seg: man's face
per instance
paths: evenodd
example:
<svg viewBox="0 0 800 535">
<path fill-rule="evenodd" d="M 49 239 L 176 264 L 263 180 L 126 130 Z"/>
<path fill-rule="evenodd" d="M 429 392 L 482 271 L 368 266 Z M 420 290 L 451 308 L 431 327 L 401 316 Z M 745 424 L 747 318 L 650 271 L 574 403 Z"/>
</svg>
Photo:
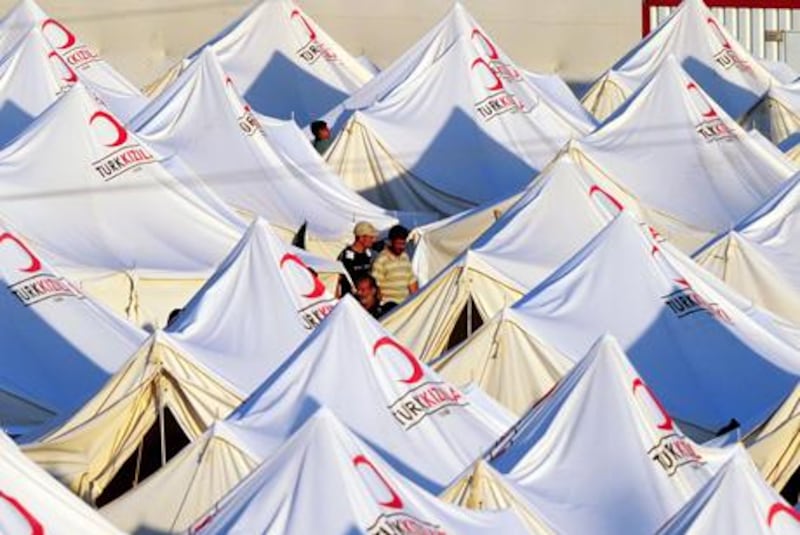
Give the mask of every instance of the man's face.
<svg viewBox="0 0 800 535">
<path fill-rule="evenodd" d="M 406 247 L 406 238 L 395 238 L 390 241 L 389 247 L 391 251 L 396 255 L 400 255 L 405 251 Z"/>
<path fill-rule="evenodd" d="M 320 128 L 318 131 L 318 138 L 321 140 L 325 140 L 330 138 L 330 132 L 329 128 L 327 126 Z"/>
<path fill-rule="evenodd" d="M 357 237 L 357 241 L 365 248 L 368 249 L 372 247 L 375 241 L 376 237 L 369 235 L 362 235 Z"/>
<path fill-rule="evenodd" d="M 377 302 L 377 289 L 369 279 L 360 279 L 356 285 L 356 293 L 360 302 L 364 308 L 368 309 L 374 306 Z"/>
</svg>

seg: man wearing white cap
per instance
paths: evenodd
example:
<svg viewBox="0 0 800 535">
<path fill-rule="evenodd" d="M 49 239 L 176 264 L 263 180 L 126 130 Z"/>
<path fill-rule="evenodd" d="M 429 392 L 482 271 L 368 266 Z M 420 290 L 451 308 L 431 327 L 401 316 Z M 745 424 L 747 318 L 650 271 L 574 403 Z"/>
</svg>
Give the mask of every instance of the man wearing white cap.
<svg viewBox="0 0 800 535">
<path fill-rule="evenodd" d="M 359 221 L 354 228 L 354 242 L 343 250 L 338 257 L 353 281 L 361 276 L 370 274 L 372 264 L 376 255 L 372 247 L 378 235 L 378 231 L 371 223 L 364 221 Z M 340 295 L 345 295 L 352 292 L 351 286 L 344 276 L 340 278 Z"/>
</svg>

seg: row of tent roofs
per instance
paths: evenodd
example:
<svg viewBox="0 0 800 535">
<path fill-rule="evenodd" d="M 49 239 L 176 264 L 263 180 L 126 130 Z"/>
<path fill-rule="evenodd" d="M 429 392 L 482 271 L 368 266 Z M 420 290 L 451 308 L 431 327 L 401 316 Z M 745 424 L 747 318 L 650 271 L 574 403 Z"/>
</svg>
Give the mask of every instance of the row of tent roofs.
<svg viewBox="0 0 800 535">
<path fill-rule="evenodd" d="M 373 78 L 293 3 L 263 1 L 142 95 L 64 26 L 25 0 L 0 23 L 0 92 L 2 121 L 0 270 L 7 289 L 2 293 L 4 362 L 0 372 L 0 420 L 24 451 L 2 437 L 0 524 L 8 532 L 115 532 L 108 523 L 29 462 L 30 458 L 128 532 L 308 532 L 330 527 L 333 532 L 618 532 L 635 524 L 644 532 L 794 532 L 798 516 L 778 494 L 798 467 L 798 291 L 796 167 L 771 141 L 737 123 L 765 125 L 774 142 L 790 140 L 798 110 L 791 83 L 777 81 L 730 38 L 701 3 L 692 0 L 595 84 L 585 100 L 591 116 L 558 79 L 519 70 L 460 5 L 391 67 Z M 328 288 L 341 267 L 330 260 L 359 218 L 385 228 L 399 221 L 419 228 L 415 267 L 427 285 L 378 325 L 349 298 L 337 302 Z M 273 119 L 289 109 L 301 125 L 322 114 L 342 132 L 322 162 L 294 121 Z M 176 323 L 150 334 L 136 325 L 153 324 L 188 299 Z M 307 251 L 285 244 L 303 222 L 308 226 Z M 731 435 L 702 445 L 733 419 L 740 425 Z M 477 330 L 455 348 L 454 330 Z M 270 83 L 276 73 L 297 85 Z"/>
</svg>

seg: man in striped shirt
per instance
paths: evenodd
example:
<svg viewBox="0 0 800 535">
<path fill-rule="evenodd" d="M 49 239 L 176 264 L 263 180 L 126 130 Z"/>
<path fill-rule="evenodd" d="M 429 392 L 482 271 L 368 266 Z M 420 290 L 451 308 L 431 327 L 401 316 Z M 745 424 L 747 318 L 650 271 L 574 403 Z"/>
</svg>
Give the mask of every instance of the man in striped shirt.
<svg viewBox="0 0 800 535">
<path fill-rule="evenodd" d="M 374 261 L 372 268 L 372 274 L 379 286 L 383 302 L 391 301 L 399 304 L 411 294 L 418 290 L 418 282 L 413 273 L 410 260 L 405 250 L 408 230 L 399 224 L 389 229 L 387 245 Z"/>
</svg>

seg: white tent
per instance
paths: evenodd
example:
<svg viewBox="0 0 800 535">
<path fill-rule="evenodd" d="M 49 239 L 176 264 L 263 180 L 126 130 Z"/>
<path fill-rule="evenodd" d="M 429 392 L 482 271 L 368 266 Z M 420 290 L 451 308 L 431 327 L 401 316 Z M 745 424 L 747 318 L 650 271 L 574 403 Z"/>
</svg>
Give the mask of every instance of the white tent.
<svg viewBox="0 0 800 535">
<path fill-rule="evenodd" d="M 745 435 L 767 420 L 794 390 L 800 370 L 800 360 L 797 356 L 797 332 L 760 309 L 755 308 L 666 242 L 652 239 L 627 213 L 623 212 L 582 250 L 514 305 L 521 327 L 574 361 L 578 360 L 602 332 L 614 332 L 642 376 L 658 391 L 666 406 L 693 436 L 706 436 L 736 419 Z"/>
<path fill-rule="evenodd" d="M 191 189 L 175 179 L 170 168 L 179 166 L 180 162 L 163 157 L 127 129 L 78 82 L 60 99 L 37 118 L 25 132 L 0 151 L 0 214 L 49 257 L 63 273 L 82 285 L 83 289 L 138 323 L 161 323 L 172 309 L 181 305 L 203 282 L 232 247 L 245 228 L 244 223 L 198 181 Z"/>
<path fill-rule="evenodd" d="M 349 186 L 379 205 L 411 211 L 431 211 L 449 215 L 478 204 L 497 200 L 514 193 L 528 183 L 532 175 L 546 164 L 570 138 L 583 135 L 593 128 L 556 105 L 555 99 L 531 83 L 460 4 L 456 3 L 442 21 L 400 58 L 325 117 L 339 134 L 325 158 Z"/>
<path fill-rule="evenodd" d="M 309 257 L 280 241 L 265 222 L 258 220 L 252 224 L 239 243 L 171 325 L 169 333 L 158 333 L 107 383 L 105 388 L 80 410 L 38 436 L 27 437 L 29 453 L 83 496 L 95 500 L 109 484 L 155 422 L 162 424 L 164 407 L 169 409 L 186 437 L 195 438 L 215 419 L 224 417 L 271 374 L 332 308 L 335 300 L 308 267 Z"/>
<path fill-rule="evenodd" d="M 525 523 L 529 533 L 534 534 L 557 533 L 542 518 L 541 514 L 536 511 L 534 504 L 525 499 L 513 483 L 491 467 L 492 466 L 482 459 L 475 463 L 474 467 L 454 483 L 440 495 L 441 500 L 474 510 L 508 510 L 516 515 Z"/>
<path fill-rule="evenodd" d="M 57 70 L 61 64 L 57 61 L 55 66 L 48 57 L 48 53 L 51 49 L 38 28 L 33 28 L 16 43 L 0 61 L 0 126 L 0 146 L 5 145 L 25 129 L 31 122 L 57 99 L 74 81 L 72 76 L 64 70 L 60 75 Z"/>
<path fill-rule="evenodd" d="M 730 231 L 716 238 L 694 255 L 697 262 L 745 296 L 753 300 L 756 304 L 800 325 L 800 221 L 800 172 L 786 186 L 759 208 L 740 222 Z"/>
<path fill-rule="evenodd" d="M 535 504 L 537 512 L 559 533 L 625 533 L 634 525 L 637 532 L 651 533 L 672 515 L 707 482 L 731 453 L 700 447 L 687 438 L 660 404 L 656 395 L 633 367 L 614 338 L 607 335 L 598 340 L 584 357 L 547 398 L 529 412 L 495 447 L 489 456 L 492 466 L 511 480 L 522 497 Z"/>
<path fill-rule="evenodd" d="M 580 148 L 594 166 L 611 176 L 616 186 L 608 191 L 624 206 L 632 196 L 648 209 L 645 220 L 686 252 L 691 252 L 714 236 L 728 229 L 772 195 L 796 170 L 794 165 L 750 136 L 718 106 L 709 97 L 695 80 L 688 75 L 675 58 L 670 56 L 664 59 L 648 81 L 629 99 L 627 103 L 594 132 L 579 142 Z"/>
<path fill-rule="evenodd" d="M 59 70 L 65 72 L 69 77 L 74 75 L 94 87 L 97 93 L 101 95 L 104 103 L 118 116 L 124 120 L 130 118 L 148 102 L 141 92 L 112 67 L 94 50 L 85 44 L 63 23 L 49 16 L 32 0 L 21 0 L 0 24 L 0 55 L 4 55 L 10 48 L 32 28 L 39 27 L 50 46 L 53 53 L 48 56 L 54 63 L 59 62 Z"/>
<path fill-rule="evenodd" d="M 10 439 L 0 432 L 0 479 L 2 486 L 0 493 L 0 532 L 6 535 L 72 535 L 76 533 L 106 535 L 121 533 L 103 518 L 23 455 Z"/>
<path fill-rule="evenodd" d="M 165 75 L 164 79 L 151 84 L 150 93 L 162 91 L 207 45 L 212 48 L 226 73 L 230 75 L 248 103 L 259 113 L 284 119 L 292 119 L 305 126 L 339 103 L 369 80 L 373 75 L 335 41 L 292 0 L 257 0 L 248 11 Z"/>
<path fill-rule="evenodd" d="M 228 533 L 279 533 L 303 535 L 320 532 L 344 535 L 354 533 L 485 533 L 522 534 L 531 532 L 510 512 L 473 512 L 444 503 L 406 479 L 382 459 L 379 447 L 372 447 L 338 420 L 334 413 L 323 407 L 318 410 L 276 453 L 259 467 L 210 511 L 196 522 L 190 532 L 197 534 Z"/>
<path fill-rule="evenodd" d="M 0 22 L 0 56 L 5 56 L 40 20 L 47 18 L 47 16 L 35 2 L 34 0 L 20 0 L 15 6 L 6 13 Z"/>
<path fill-rule="evenodd" d="M 204 365 L 232 385 L 244 398 L 278 367 L 334 307 L 336 300 L 317 275 L 310 271 L 310 266 L 320 269 L 320 261 L 278 239 L 265 221 L 258 219 L 253 222 L 240 241 L 205 284 L 189 302 L 174 322 L 168 327 L 168 331 Z"/>
<path fill-rule="evenodd" d="M 659 68 L 670 55 L 674 55 L 682 66 L 727 114 L 738 119 L 757 105 L 775 78 L 735 40 L 702 0 L 684 0 L 678 9 L 654 31 L 627 53 L 608 71 L 597 80 L 582 99 L 585 107 L 601 120 L 609 116 Z"/>
<path fill-rule="evenodd" d="M 182 530 L 249 473 L 256 465 L 267 459 L 322 406 L 328 407 L 361 438 L 373 446 L 404 476 L 431 491 L 439 491 L 472 462 L 480 456 L 505 429 L 493 416 L 497 411 L 483 409 L 487 403 L 473 404 L 469 395 L 443 381 L 394 340 L 348 296 L 265 383 L 240 407 L 223 422 L 217 422 L 201 437 L 135 490 L 104 508 L 103 514 L 124 530 L 143 533 Z"/>
<path fill-rule="evenodd" d="M 83 405 L 137 348 L 146 336 L 142 332 L 85 296 L 68 280 L 61 276 L 15 232 L 8 225 L 0 224 L 0 278 L 3 287 L 0 293 L 0 344 L 3 356 L 0 368 L 0 427 L 17 432 L 24 427 L 41 423 L 55 416 L 68 414 Z"/>
<path fill-rule="evenodd" d="M 800 514 L 794 509 L 764 481 L 754 466 L 752 460 L 742 447 L 736 447 L 733 455 L 720 469 L 716 475 L 656 533 L 660 535 L 678 534 L 697 535 L 724 533 L 732 535 L 779 535 L 797 533 Z"/>
<path fill-rule="evenodd" d="M 465 330 L 468 336 L 478 319 L 488 320 L 504 307 L 509 306 L 527 291 L 540 282 L 590 240 L 614 215 L 618 209 L 601 194 L 603 187 L 597 184 L 603 177 L 581 166 L 573 150 L 564 150 L 540 175 L 517 202 L 464 252 L 421 290 L 382 320 L 385 327 L 406 344 L 425 362 L 436 357 L 464 336 L 453 335 L 454 331 Z M 464 313 L 472 317 L 462 326 Z"/>
<path fill-rule="evenodd" d="M 249 217 L 260 216 L 265 218 L 289 241 L 302 224 L 307 223 L 307 248 L 335 257 L 344 246 L 352 240 L 352 231 L 355 221 L 368 220 L 381 229 L 387 229 L 398 221 L 393 213 L 373 205 L 350 190 L 329 171 L 326 175 L 315 175 L 315 168 L 306 169 L 304 162 L 296 162 L 274 146 L 267 134 L 262 130 L 260 122 L 238 95 L 210 49 L 204 49 L 174 83 L 157 97 L 131 122 L 131 126 L 149 145 L 162 154 L 176 155 L 192 169 L 190 180 L 195 180 L 194 172 L 203 179 L 204 183 L 230 205 Z M 294 139 L 313 150 L 308 139 Z"/>
</svg>

